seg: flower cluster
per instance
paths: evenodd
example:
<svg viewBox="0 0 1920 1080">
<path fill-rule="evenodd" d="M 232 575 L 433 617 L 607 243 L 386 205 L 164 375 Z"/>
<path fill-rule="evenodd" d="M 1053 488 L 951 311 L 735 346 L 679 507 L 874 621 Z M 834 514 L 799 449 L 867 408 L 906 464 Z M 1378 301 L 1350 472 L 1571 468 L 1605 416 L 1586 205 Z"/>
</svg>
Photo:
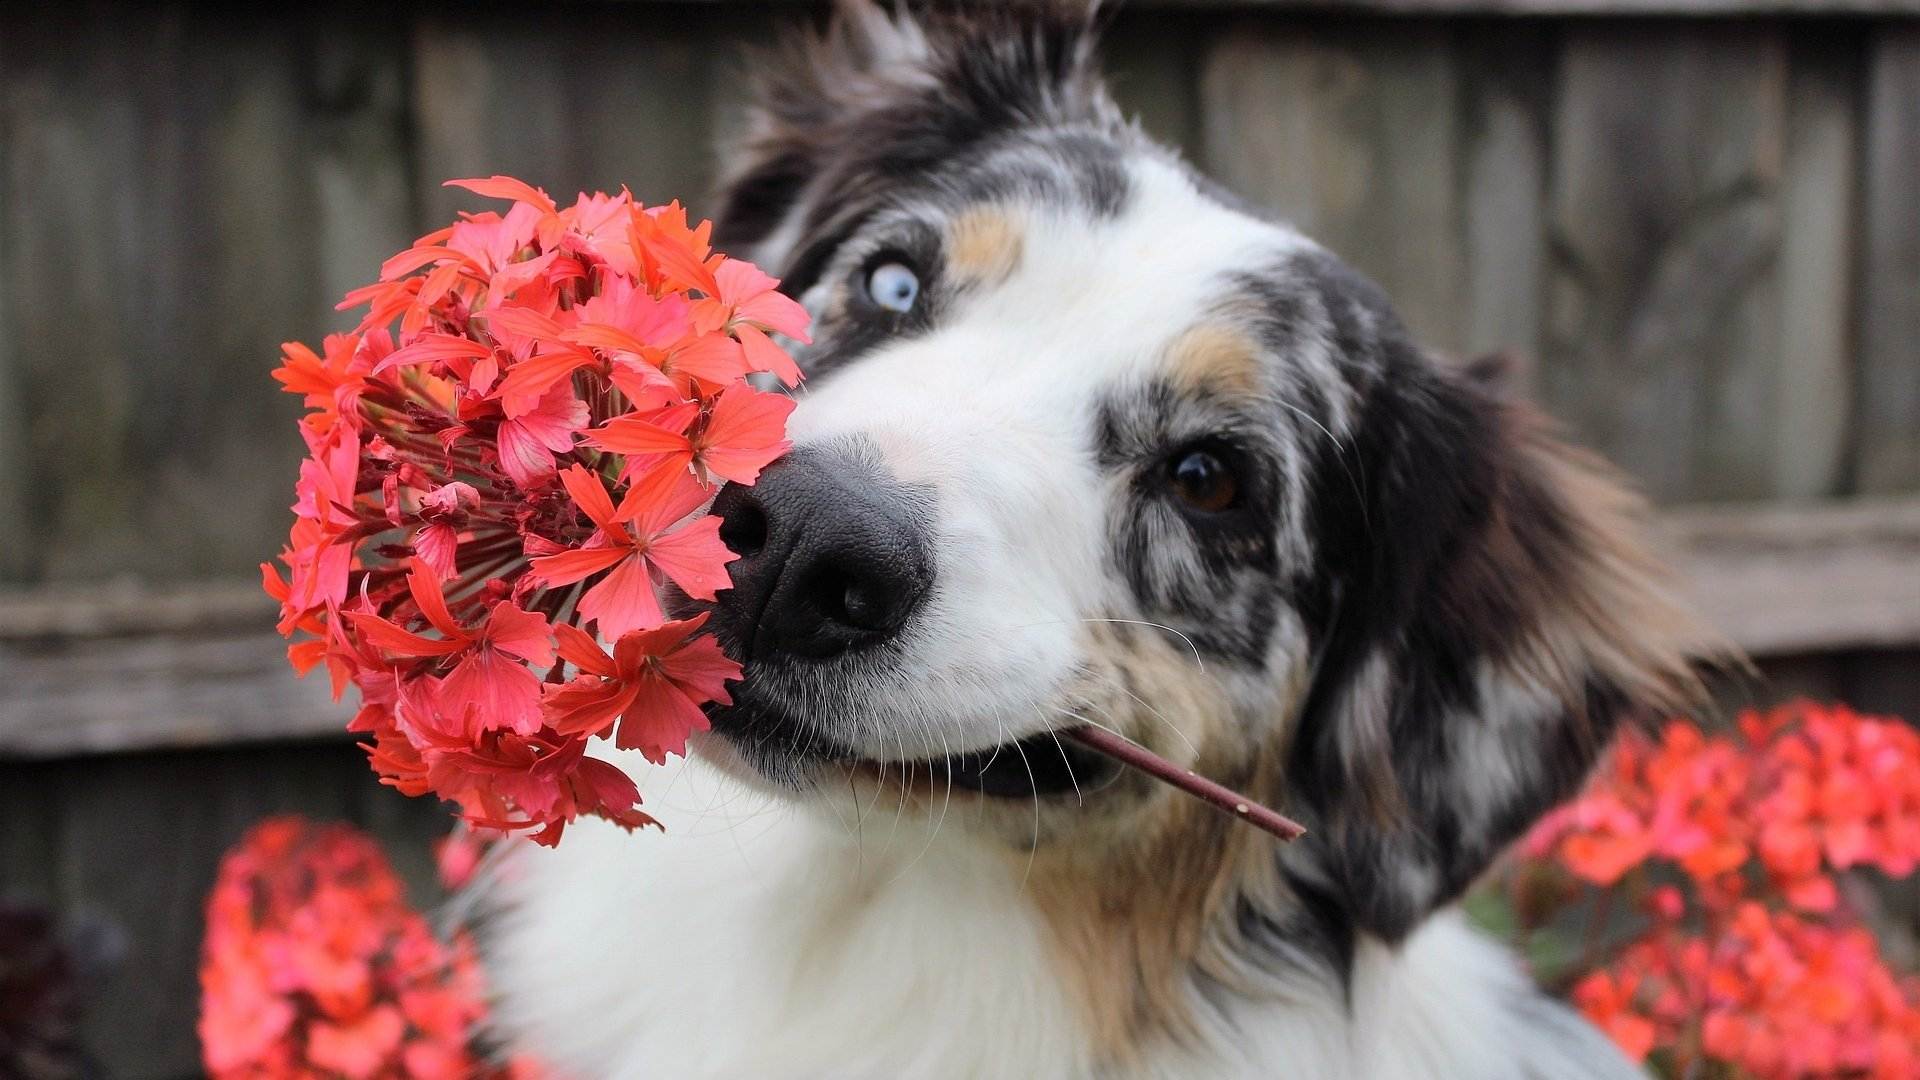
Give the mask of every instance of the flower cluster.
<svg viewBox="0 0 1920 1080">
<path fill-rule="evenodd" d="M 1844 873 L 1861 867 L 1904 878 L 1920 863 L 1920 734 L 1901 721 L 1867 718 L 1845 708 L 1801 703 L 1740 717 L 1737 734 L 1708 734 L 1688 721 L 1671 721 L 1656 740 L 1629 734 L 1583 794 L 1542 821 L 1522 845 L 1523 857 L 1552 864 L 1579 880 L 1640 899 L 1636 937 L 1573 985 L 1574 1002 L 1629 1052 L 1688 1076 L 1709 1062 L 1763 1077 L 1842 1075 L 1905 1077 L 1920 1074 L 1920 981 L 1893 975 L 1838 884 Z"/>
<path fill-rule="evenodd" d="M 199 1026 L 206 1068 L 214 1078 L 336 1076 L 360 1080 L 461 1080 L 482 1075 L 493 1080 L 528 1080 L 537 1073 L 528 1063 L 492 1065 L 470 1052 L 470 1037 L 485 1011 L 482 979 L 470 946 L 463 938 L 444 945 L 406 904 L 402 886 L 373 841 L 345 826 L 316 827 L 292 817 L 264 821 L 225 857 L 207 905 L 207 929 L 201 969 L 202 1010 Z"/>
<path fill-rule="evenodd" d="M 691 226 L 679 205 L 644 208 L 627 195 L 585 194 L 563 209 L 542 191 L 507 177 L 452 183 L 513 204 L 505 213 L 471 213 L 387 261 L 378 282 L 350 293 L 341 308 L 369 308 L 354 332 L 328 336 L 320 353 L 290 342 L 275 377 L 310 407 L 300 427 L 310 455 L 300 468 L 284 574 L 262 566 L 297 671 L 327 666 L 336 698 L 352 684 L 363 702 L 350 728 L 370 736 L 370 759 L 383 781 L 409 794 L 449 799 L 477 827 L 529 831 L 549 845 L 576 816 L 598 815 L 630 828 L 652 823 L 629 776 L 586 753 L 588 739 L 605 736 L 656 761 L 678 751 L 741 671 L 701 629 L 704 617 L 670 621 L 658 593 L 668 582 L 691 598 L 713 600 L 732 558 L 706 508 L 721 482 L 749 484 L 783 451 L 791 398 L 751 385 L 750 374 L 794 385 L 800 373 L 771 334 L 806 342 L 807 314 L 752 265 L 710 251 L 708 225 Z"/>
</svg>

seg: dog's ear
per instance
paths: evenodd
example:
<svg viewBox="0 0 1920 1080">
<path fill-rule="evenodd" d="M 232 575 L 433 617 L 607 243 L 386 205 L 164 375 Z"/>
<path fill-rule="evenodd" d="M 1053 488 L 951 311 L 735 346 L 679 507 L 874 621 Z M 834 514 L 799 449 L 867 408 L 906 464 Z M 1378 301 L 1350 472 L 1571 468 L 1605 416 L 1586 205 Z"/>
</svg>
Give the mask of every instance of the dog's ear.
<svg viewBox="0 0 1920 1080">
<path fill-rule="evenodd" d="M 1505 394 L 1487 366 L 1445 368 L 1412 347 L 1390 314 L 1381 309 L 1370 322 L 1376 367 L 1344 460 L 1323 470 L 1313 504 L 1323 571 L 1302 595 L 1310 622 L 1318 623 L 1316 671 L 1293 738 L 1288 767 L 1289 798 L 1313 807 L 1317 833 L 1286 861 L 1304 892 L 1320 891 L 1362 929 L 1395 941 L 1435 908 L 1456 899 L 1508 843 L 1579 784 L 1620 722 L 1690 707 L 1703 699 L 1702 671 L 1731 659 L 1734 652 L 1675 599 L 1670 581 L 1642 544 L 1644 506 L 1605 462 L 1562 443 L 1541 414 Z"/>
<path fill-rule="evenodd" d="M 824 30 L 798 33 L 749 59 L 750 98 L 742 133 L 733 145 L 722 148 L 722 174 L 716 217 L 716 244 L 787 277 L 802 246 L 864 216 L 885 193 L 994 134 L 1022 123 L 1079 120 L 1119 125 L 1119 118 L 1100 83 L 1092 59 L 1100 4 L 1086 0 L 1028 0 L 992 5 L 934 4 L 892 14 L 870 0 L 839 0 Z"/>
</svg>

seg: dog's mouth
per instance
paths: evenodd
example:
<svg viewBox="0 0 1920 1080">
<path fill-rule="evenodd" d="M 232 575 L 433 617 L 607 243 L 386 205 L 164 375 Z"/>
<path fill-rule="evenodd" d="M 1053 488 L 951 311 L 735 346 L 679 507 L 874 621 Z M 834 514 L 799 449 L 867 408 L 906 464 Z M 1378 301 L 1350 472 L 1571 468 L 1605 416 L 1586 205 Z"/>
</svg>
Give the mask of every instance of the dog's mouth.
<svg viewBox="0 0 1920 1080">
<path fill-rule="evenodd" d="M 775 710 L 742 702 L 729 707 L 708 709 L 710 722 L 743 761 L 771 781 L 792 787 L 802 782 L 823 766 L 838 766 L 850 773 L 885 783 L 928 786 L 933 790 L 971 791 L 987 797 L 1014 799 L 1082 795 L 1111 781 L 1120 768 L 1111 760 L 1055 732 L 1042 732 L 979 749 L 926 758 L 872 757 L 836 741 L 809 722 Z"/>
</svg>

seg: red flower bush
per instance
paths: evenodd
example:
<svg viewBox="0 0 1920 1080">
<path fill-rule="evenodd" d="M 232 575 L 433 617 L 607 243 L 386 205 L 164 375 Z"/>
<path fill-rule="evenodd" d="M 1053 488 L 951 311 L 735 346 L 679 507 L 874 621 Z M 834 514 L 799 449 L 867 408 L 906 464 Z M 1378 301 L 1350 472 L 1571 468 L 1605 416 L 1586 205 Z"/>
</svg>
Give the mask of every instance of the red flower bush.
<svg viewBox="0 0 1920 1080">
<path fill-rule="evenodd" d="M 1522 856 L 1638 900 L 1638 935 L 1572 986 L 1573 1002 L 1636 1058 L 1651 1058 L 1673 1076 L 1714 1065 L 1761 1077 L 1920 1075 L 1920 980 L 1891 973 L 1872 934 L 1844 901 L 1837 877 L 1861 867 L 1904 878 L 1920 863 L 1920 734 L 1899 720 L 1867 718 L 1846 709 L 1802 703 L 1740 717 L 1737 734 L 1709 735 L 1689 721 L 1673 720 L 1657 739 L 1627 735 L 1583 794 L 1542 821 L 1522 845 Z"/>
<path fill-rule="evenodd" d="M 352 1080 L 457 1080 L 484 1075 L 499 1080 L 529 1080 L 537 1073 L 527 1064 L 491 1065 L 468 1049 L 473 1029 L 485 1014 L 482 979 L 470 946 L 463 937 L 443 944 L 405 903 L 403 888 L 373 841 L 345 826 L 316 827 L 291 817 L 262 822 L 225 858 L 207 905 L 207 929 L 201 969 L 202 1007 L 199 1029 L 207 1069 L 214 1078 L 346 1077 Z"/>
<path fill-rule="evenodd" d="M 800 374 L 770 334 L 806 341 L 807 314 L 753 266 L 710 251 L 707 223 L 691 227 L 679 205 L 645 208 L 626 195 L 583 195 L 563 210 L 542 191 L 506 177 L 452 183 L 514 204 L 506 213 L 471 213 L 386 262 L 379 282 L 350 293 L 341 308 L 368 307 L 354 332 L 328 336 L 320 353 L 290 342 L 275 377 L 311 409 L 300 425 L 309 453 L 296 482 L 295 522 L 278 568 L 261 567 L 297 672 L 327 666 L 336 698 L 351 684 L 362 700 L 350 729 L 368 735 L 372 765 L 385 782 L 410 795 L 437 794 L 479 828 L 528 831 L 550 845 L 578 815 L 597 815 L 629 828 L 652 824 L 630 777 L 585 752 L 597 736 L 661 761 L 705 725 L 702 704 L 729 701 L 725 684 L 741 674 L 695 620 L 669 621 L 658 592 L 667 583 L 700 600 L 727 586 L 729 553 L 705 510 L 721 481 L 749 484 L 783 451 L 791 398 L 750 385 L 753 372 L 794 386 Z"/>
</svg>

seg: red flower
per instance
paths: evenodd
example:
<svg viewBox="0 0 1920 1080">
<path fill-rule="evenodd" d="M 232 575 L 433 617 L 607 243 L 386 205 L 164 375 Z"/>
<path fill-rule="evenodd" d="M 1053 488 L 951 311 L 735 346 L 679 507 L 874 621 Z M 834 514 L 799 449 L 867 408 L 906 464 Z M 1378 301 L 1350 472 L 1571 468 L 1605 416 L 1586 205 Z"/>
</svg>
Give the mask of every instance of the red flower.
<svg viewBox="0 0 1920 1080">
<path fill-rule="evenodd" d="M 561 733 L 599 734 L 618 717 L 621 722 L 615 742 L 623 749 L 640 749 L 650 761 L 663 762 L 667 753 L 683 753 L 688 734 L 709 728 L 701 706 L 709 702 L 732 703 L 723 684 L 741 677 L 742 667 L 725 656 L 711 638 L 691 638 L 708 619 L 705 612 L 695 618 L 622 635 L 610 657 L 590 636 L 571 627 L 558 627 L 559 653 L 584 673 L 564 686 L 548 688 L 544 705 L 550 724 Z"/>
<path fill-rule="evenodd" d="M 497 451 L 502 468 L 521 490 L 530 490 L 548 481 L 555 473 L 554 454 L 571 451 L 575 433 L 589 422 L 590 411 L 565 382 L 558 382 L 529 403 L 508 396 L 501 405 L 506 415 L 497 432 Z"/>
<path fill-rule="evenodd" d="M 544 667 L 553 664 L 552 636 L 546 618 L 502 600 L 487 610 L 478 626 L 470 630 L 458 624 L 448 608 L 437 575 L 423 559 L 415 557 L 407 580 L 414 602 L 431 627 L 443 636 L 435 639 L 412 633 L 376 615 L 352 612 L 347 617 L 372 646 L 405 657 L 458 659 L 439 684 L 435 703 L 442 714 L 450 716 L 469 737 L 480 732 L 504 729 L 527 735 L 538 728 L 539 680 L 521 661 Z"/>
<path fill-rule="evenodd" d="M 415 1080 L 443 1077 L 506 1077 L 511 1066 L 489 1065 L 469 1044 L 485 1012 L 485 990 L 470 947 L 461 937 L 444 944 L 407 904 L 401 884 L 373 842 L 346 826 L 317 827 L 294 818 L 277 818 L 258 825 L 224 859 L 206 907 L 207 932 L 202 956 L 200 1034 L 207 1071 L 215 1078 L 318 1075 Z"/>
<path fill-rule="evenodd" d="M 698 409 L 681 406 L 646 415 L 632 415 L 616 419 L 589 436 L 590 443 L 602 449 L 649 460 L 653 467 L 679 473 L 691 467 L 702 475 L 752 485 L 763 468 L 792 446 L 784 437 L 785 423 L 796 403 L 788 397 L 758 391 L 741 382 L 718 394 L 704 419 Z"/>
<path fill-rule="evenodd" d="M 581 598 L 578 610 L 607 636 L 621 636 L 632 630 L 658 627 L 664 618 L 654 586 L 654 571 L 670 579 L 695 598 L 713 600 L 716 591 L 729 583 L 723 566 L 735 557 L 718 538 L 719 521 L 707 516 L 674 529 L 711 497 L 711 491 L 683 471 L 663 475 L 657 483 L 663 494 L 636 485 L 616 510 L 602 482 L 576 464 L 561 474 L 562 483 L 582 513 L 598 527 L 582 548 L 532 559 L 532 577 L 548 587 L 567 586 L 601 571 L 612 571 Z"/>
<path fill-rule="evenodd" d="M 1636 1059 L 1652 1054 L 1675 1076 L 1698 1072 L 1709 1063 L 1761 1078 L 1826 1075 L 1911 1076 L 1920 1061 L 1920 985 L 1889 972 L 1874 940 L 1842 903 L 1835 876 L 1858 864 L 1896 876 L 1910 874 L 1920 859 L 1920 735 L 1901 721 L 1864 718 L 1848 710 L 1802 703 L 1740 717 L 1738 736 L 1705 733 L 1688 721 L 1670 722 L 1657 742 L 1629 734 L 1579 799 L 1548 816 L 1521 846 L 1530 859 L 1553 859 L 1578 878 L 1643 897 L 1647 931 L 1575 985 L 1573 1001 Z"/>
</svg>

